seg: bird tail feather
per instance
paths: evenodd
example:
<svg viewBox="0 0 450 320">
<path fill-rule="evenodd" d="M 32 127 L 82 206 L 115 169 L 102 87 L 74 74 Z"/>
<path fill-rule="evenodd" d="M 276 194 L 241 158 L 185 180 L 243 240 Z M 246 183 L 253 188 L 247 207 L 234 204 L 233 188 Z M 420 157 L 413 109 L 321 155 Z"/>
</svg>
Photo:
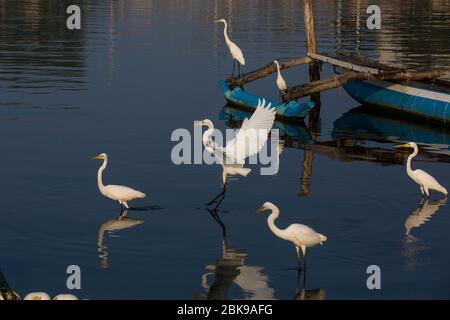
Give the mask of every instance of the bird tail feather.
<svg viewBox="0 0 450 320">
<path fill-rule="evenodd" d="M 439 184 L 439 188 L 437 188 L 437 192 L 438 191 L 442 193 L 447 196 L 448 194 L 448 192 L 446 188 L 440 185 Z"/>
<path fill-rule="evenodd" d="M 239 170 L 239 174 L 245 177 L 251 172 L 251 169 L 249 168 L 242 168 Z"/>
<path fill-rule="evenodd" d="M 137 197 L 140 198 L 145 198 L 146 196 L 146 194 L 142 192 L 138 192 L 138 193 Z"/>
<path fill-rule="evenodd" d="M 326 236 L 322 234 L 318 234 L 321 241 L 321 242 L 325 242 L 327 239 L 327 237 Z"/>
</svg>

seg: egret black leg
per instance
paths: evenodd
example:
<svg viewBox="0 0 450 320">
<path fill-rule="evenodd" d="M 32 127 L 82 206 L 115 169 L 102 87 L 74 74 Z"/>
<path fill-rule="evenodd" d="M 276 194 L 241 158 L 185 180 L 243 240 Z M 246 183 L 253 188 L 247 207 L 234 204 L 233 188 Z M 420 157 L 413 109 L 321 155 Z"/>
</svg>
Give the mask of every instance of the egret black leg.
<svg viewBox="0 0 450 320">
<path fill-rule="evenodd" d="M 233 66 L 232 73 L 232 77 L 234 77 L 235 71 L 235 61 L 233 58 Z"/>
</svg>

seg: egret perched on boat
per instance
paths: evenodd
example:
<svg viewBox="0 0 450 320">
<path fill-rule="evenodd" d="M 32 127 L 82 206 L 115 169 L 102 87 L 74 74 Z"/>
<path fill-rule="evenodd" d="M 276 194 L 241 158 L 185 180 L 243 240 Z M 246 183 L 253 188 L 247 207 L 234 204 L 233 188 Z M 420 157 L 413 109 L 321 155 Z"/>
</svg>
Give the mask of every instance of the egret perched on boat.
<svg viewBox="0 0 450 320">
<path fill-rule="evenodd" d="M 93 157 L 92 159 L 99 159 L 103 160 L 103 163 L 99 169 L 97 177 L 98 185 L 100 191 L 104 196 L 114 200 L 118 201 L 123 211 L 124 208 L 129 209 L 128 201 L 139 198 L 144 198 L 146 195 L 142 192 L 133 189 L 129 187 L 118 185 L 103 185 L 102 175 L 107 165 L 108 157 L 106 153 L 103 153 Z"/>
<path fill-rule="evenodd" d="M 283 99 L 284 97 L 285 91 L 287 88 L 286 82 L 285 81 L 281 74 L 280 70 L 280 66 L 278 61 L 276 60 L 274 60 L 274 62 L 277 68 L 277 75 L 276 82 L 277 86 L 280 91 L 280 94 Z"/>
<path fill-rule="evenodd" d="M 207 126 L 207 130 L 203 134 L 202 142 L 206 150 L 213 155 L 217 163 L 221 164 L 223 168 L 222 178 L 223 186 L 222 192 L 212 201 L 208 204 L 211 204 L 224 195 L 226 189 L 227 175 L 237 175 L 246 176 L 250 173 L 251 169 L 243 167 L 246 158 L 259 153 L 268 139 L 268 135 L 273 125 L 275 118 L 275 108 L 272 108 L 270 103 L 266 106 L 264 98 L 262 101 L 258 99 L 258 104 L 250 119 L 246 118 L 243 122 L 241 127 L 233 139 L 228 142 L 225 147 L 218 146 L 212 137 L 214 126 L 211 120 L 205 119 L 201 121 L 195 121 L 193 126 Z"/>
<path fill-rule="evenodd" d="M 418 148 L 417 144 L 413 142 L 410 142 L 405 144 L 397 145 L 396 148 L 413 148 L 413 152 L 408 156 L 406 166 L 406 170 L 409 177 L 419 185 L 423 197 L 425 195 L 429 198 L 429 190 L 434 190 L 438 192 L 443 193 L 446 197 L 448 194 L 446 188 L 439 184 L 436 179 L 426 172 L 420 169 L 412 170 L 411 167 L 411 161 L 418 153 Z"/>
<path fill-rule="evenodd" d="M 217 23 L 220 22 L 224 24 L 224 36 L 226 44 L 227 45 L 233 60 L 233 71 L 232 75 L 234 76 L 235 66 L 235 61 L 238 61 L 238 71 L 240 76 L 241 74 L 240 65 L 244 66 L 245 64 L 245 59 L 241 49 L 233 42 L 229 39 L 227 32 L 228 26 L 227 21 L 224 19 L 213 20 Z"/>
<path fill-rule="evenodd" d="M 306 251 L 307 247 L 312 247 L 318 244 L 321 244 L 328 239 L 325 235 L 318 233 L 308 226 L 301 224 L 292 224 L 285 229 L 280 229 L 275 225 L 275 221 L 278 217 L 280 212 L 277 206 L 270 202 L 266 202 L 257 210 L 256 215 L 261 214 L 267 210 L 271 210 L 271 214 L 268 217 L 267 221 L 270 229 L 275 235 L 282 239 L 292 242 L 296 249 L 298 266 L 301 270 L 301 263 L 300 248 L 302 253 L 304 268 L 306 271 Z"/>
</svg>

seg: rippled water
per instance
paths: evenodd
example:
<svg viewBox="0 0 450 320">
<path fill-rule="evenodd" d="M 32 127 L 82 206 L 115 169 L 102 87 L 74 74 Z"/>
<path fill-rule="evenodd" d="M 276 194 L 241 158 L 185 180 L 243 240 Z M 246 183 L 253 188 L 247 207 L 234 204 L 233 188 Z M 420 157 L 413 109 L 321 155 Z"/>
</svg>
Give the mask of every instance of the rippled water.
<svg viewBox="0 0 450 320">
<path fill-rule="evenodd" d="M 82 268 L 82 290 L 74 294 L 84 298 L 221 298 L 240 299 L 263 298 L 450 298 L 449 251 L 450 210 L 444 198 L 421 203 L 418 189 L 403 172 L 405 154 L 392 149 L 396 142 L 414 140 L 421 144 L 422 152 L 414 163 L 439 178 L 444 185 L 450 186 L 449 159 L 450 133 L 445 129 L 388 117 L 360 107 L 341 88 L 322 94 L 321 122 L 318 131 L 308 129 L 306 125 L 278 122 L 274 125 L 281 130 L 284 143 L 279 174 L 275 176 L 259 176 L 257 166 L 247 178 L 232 179 L 218 213 L 208 211 L 205 204 L 221 190 L 221 167 L 200 165 L 174 166 L 170 160 L 172 129 L 191 128 L 194 120 L 211 118 L 219 129 L 239 126 L 246 113 L 226 105 L 216 82 L 231 72 L 231 62 L 223 42 L 222 27 L 210 21 L 224 16 L 230 23 L 231 38 L 244 50 L 249 70 L 273 60 L 304 56 L 303 10 L 298 1 L 80 1 L 83 10 L 82 31 L 66 31 L 65 8 L 71 1 L 0 1 L 0 134 L 1 138 L 0 179 L 0 268 L 12 287 L 22 295 L 31 291 L 66 292 L 66 266 L 76 264 Z M 382 30 L 370 31 L 365 28 L 367 1 L 315 0 L 314 9 L 319 51 L 329 52 L 342 48 L 364 54 L 385 63 L 414 69 L 434 67 L 450 72 L 450 3 L 446 1 L 369 1 L 382 8 Z M 306 284 L 298 288 L 294 248 L 270 233 L 264 218 L 253 215 L 264 201 L 272 201 L 282 209 L 278 224 L 283 227 L 295 221 L 302 222 L 329 236 L 324 246 L 309 250 Z M 129 211 L 127 219 L 118 220 L 119 210 L 117 204 L 100 196 L 95 179 L 99 164 L 89 159 L 98 152 L 108 152 L 110 159 L 104 182 L 130 185 L 146 192 L 148 197 L 132 204 L 149 210 Z M 382 273 L 382 291 L 369 291 L 366 287 L 367 265 L 380 265 Z M 276 98 L 273 75 L 248 86 L 249 90 Z M 306 67 L 285 71 L 285 78 L 290 85 L 307 79 Z M 323 76 L 333 73 L 331 68 L 324 67 Z"/>
</svg>

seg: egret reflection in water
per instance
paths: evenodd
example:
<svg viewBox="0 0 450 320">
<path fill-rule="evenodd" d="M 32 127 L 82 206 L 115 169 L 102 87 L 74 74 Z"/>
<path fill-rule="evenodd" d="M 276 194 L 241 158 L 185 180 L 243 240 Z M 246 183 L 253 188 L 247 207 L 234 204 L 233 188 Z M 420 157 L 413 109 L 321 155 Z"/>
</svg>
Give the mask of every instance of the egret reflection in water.
<svg viewBox="0 0 450 320">
<path fill-rule="evenodd" d="M 107 233 L 111 236 L 115 234 L 116 232 L 131 228 L 144 223 L 144 220 L 131 218 L 127 216 L 129 210 L 125 209 L 119 217 L 109 220 L 102 224 L 99 229 L 98 234 L 97 246 L 97 250 L 99 254 L 101 268 L 108 268 L 109 264 L 108 259 L 108 247 L 104 243 L 105 237 L 105 233 Z"/>
<path fill-rule="evenodd" d="M 405 227 L 405 235 L 410 239 L 417 239 L 411 235 L 411 231 L 413 228 L 417 228 L 428 222 L 434 214 L 438 211 L 440 206 L 445 205 L 447 201 L 447 198 L 442 198 L 436 201 L 431 201 L 428 199 L 422 200 L 418 208 L 413 211 L 408 217 L 405 221 L 404 225 Z"/>
<path fill-rule="evenodd" d="M 420 263 L 418 256 L 421 252 L 430 248 L 429 244 L 427 244 L 422 240 L 416 236 L 412 235 L 413 229 L 416 229 L 429 222 L 433 215 L 436 214 L 441 206 L 446 205 L 447 198 L 441 198 L 441 199 L 434 201 L 427 199 L 423 199 L 418 207 L 407 217 L 404 223 L 405 231 L 405 238 L 403 242 L 405 262 L 405 270 L 412 271 L 416 270 Z"/>
<path fill-rule="evenodd" d="M 206 271 L 201 277 L 201 287 L 206 293 L 203 297 L 209 300 L 218 300 L 227 299 L 229 291 L 233 283 L 239 287 L 243 295 L 244 299 L 274 299 L 274 290 L 269 285 L 268 276 L 263 273 L 264 268 L 259 266 L 251 266 L 245 265 L 245 260 L 248 256 L 247 251 L 228 247 L 227 240 L 226 228 L 219 215 L 219 212 L 214 210 L 207 210 L 220 227 L 222 235 L 221 245 L 222 251 L 221 257 L 217 259 L 215 263 L 205 267 Z M 211 285 L 209 279 L 214 275 L 214 281 Z"/>
</svg>

